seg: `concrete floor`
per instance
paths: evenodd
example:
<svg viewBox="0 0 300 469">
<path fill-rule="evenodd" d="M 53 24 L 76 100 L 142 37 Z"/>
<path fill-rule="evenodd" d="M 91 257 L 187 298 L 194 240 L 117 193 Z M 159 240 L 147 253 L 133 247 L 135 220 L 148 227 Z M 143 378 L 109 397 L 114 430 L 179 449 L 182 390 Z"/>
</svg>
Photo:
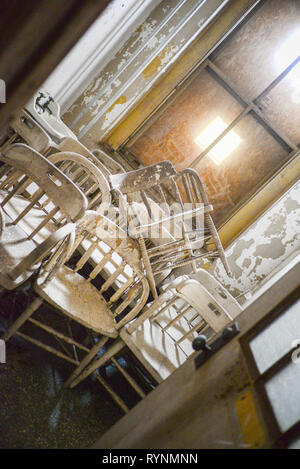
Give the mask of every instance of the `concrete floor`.
<svg viewBox="0 0 300 469">
<path fill-rule="evenodd" d="M 0 364 L 0 448 L 14 449 L 19 448 L 85 448 L 90 446 L 111 426 L 124 414 L 97 381 L 89 378 L 72 390 L 61 389 L 73 366 L 51 354 L 12 337 L 7 346 L 6 364 Z M 10 294 L 1 299 L 0 306 L 0 331 L 4 330 L 12 311 L 19 308 L 24 299 L 21 295 Z"/>
</svg>

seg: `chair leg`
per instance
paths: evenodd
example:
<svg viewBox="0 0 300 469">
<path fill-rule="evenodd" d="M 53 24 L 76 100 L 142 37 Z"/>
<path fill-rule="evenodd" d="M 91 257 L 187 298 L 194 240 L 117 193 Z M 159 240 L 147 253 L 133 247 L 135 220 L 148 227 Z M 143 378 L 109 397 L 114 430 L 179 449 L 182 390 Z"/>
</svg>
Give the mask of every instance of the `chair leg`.
<svg viewBox="0 0 300 469">
<path fill-rule="evenodd" d="M 149 257 L 147 251 L 144 238 L 141 235 L 139 238 L 138 236 L 138 241 L 143 259 L 146 272 L 146 274 L 149 284 L 151 292 L 155 300 L 158 296 L 155 281 L 152 270 Z"/>
<path fill-rule="evenodd" d="M 205 217 L 207 222 L 214 241 L 217 250 L 224 267 L 227 274 L 231 277 L 232 275 L 228 262 L 226 258 L 223 246 L 220 240 L 219 236 L 212 219 L 210 215 L 208 213 Z"/>
<path fill-rule="evenodd" d="M 8 341 L 12 335 L 14 335 L 18 330 L 28 319 L 39 307 L 43 302 L 43 298 L 37 297 L 26 309 L 18 318 L 9 328 L 4 334 L 2 338 L 3 338 L 4 341 Z"/>
<path fill-rule="evenodd" d="M 84 358 L 76 368 L 65 383 L 63 387 L 65 388 L 70 387 L 71 384 L 75 379 L 97 354 L 107 341 L 109 337 L 104 337 L 100 339 L 98 343 L 94 345 L 90 351 Z"/>
<path fill-rule="evenodd" d="M 71 382 L 70 387 L 73 388 L 87 377 L 92 373 L 95 372 L 98 368 L 104 364 L 109 360 L 117 353 L 124 348 L 124 344 L 122 340 L 118 340 L 118 341 L 111 345 L 111 347 L 99 358 L 86 367 L 83 372 L 79 375 Z"/>
</svg>

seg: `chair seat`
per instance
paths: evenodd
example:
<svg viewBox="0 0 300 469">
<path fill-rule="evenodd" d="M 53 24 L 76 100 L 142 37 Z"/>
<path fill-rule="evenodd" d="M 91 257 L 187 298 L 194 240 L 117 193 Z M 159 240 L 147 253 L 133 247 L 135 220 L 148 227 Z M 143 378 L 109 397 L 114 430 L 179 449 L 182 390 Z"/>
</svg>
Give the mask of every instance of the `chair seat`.
<svg viewBox="0 0 300 469">
<path fill-rule="evenodd" d="M 35 228 L 37 228 L 47 215 L 46 212 L 39 208 L 31 208 L 29 212 L 20 219 L 17 224 L 20 229 L 29 236 Z M 9 223 L 12 227 L 17 225 L 12 225 L 12 220 L 15 220 L 20 213 L 31 203 L 22 196 L 13 196 L 5 205 L 3 208 L 5 215 L 7 215 L 10 220 L 6 222 L 6 230 Z M 50 234 L 56 231 L 57 227 L 53 221 L 50 221 L 36 233 L 33 238 L 35 245 L 39 244 L 49 237 Z M 4 200 L 7 195 L 7 191 L 0 190 L 0 203 Z"/>
<path fill-rule="evenodd" d="M 19 225 L 12 225 L 10 217 L 4 213 L 5 225 L 0 243 L 0 284 L 5 288 L 9 290 L 13 289 L 18 285 L 27 280 L 37 268 L 39 265 L 32 266 L 32 268 L 21 275 L 14 281 L 10 279 L 9 272 L 11 271 L 36 248 L 36 244 L 33 240 L 28 240 L 27 234 L 21 229 Z"/>
<path fill-rule="evenodd" d="M 197 335 L 196 331 L 193 332 L 181 342 L 180 339 L 191 330 L 191 325 L 187 322 L 195 315 L 195 311 L 191 309 L 182 317 L 164 331 L 163 328 L 178 315 L 174 307 L 170 307 L 158 316 L 158 321 L 147 319 L 134 331 L 128 334 L 125 327 L 124 333 L 121 331 L 120 335 L 129 347 L 135 354 L 138 353 L 139 357 L 147 368 L 151 367 L 154 371 L 154 375 L 157 373 L 162 380 L 166 379 L 177 368 L 193 353 L 192 342 Z M 180 298 L 176 303 L 178 307 L 182 306 L 183 302 Z"/>
<path fill-rule="evenodd" d="M 146 320 L 138 329 L 131 334 L 129 339 L 126 339 L 126 331 L 121 331 L 120 334 L 123 339 L 131 350 L 137 356 L 147 369 L 152 368 L 151 374 L 155 377 L 158 375 L 160 381 L 165 379 L 172 373 L 182 364 L 186 361 L 187 356 L 182 350 L 172 339 L 167 333 L 163 333 L 161 327 L 155 323 L 153 323 L 149 320 Z"/>
<path fill-rule="evenodd" d="M 92 330 L 110 337 L 117 337 L 115 325 L 109 309 L 104 298 L 94 286 L 84 278 L 67 267 L 63 266 L 53 279 L 43 286 L 44 277 L 40 276 L 37 281 L 35 288 L 38 294 L 55 307 L 61 310 L 68 316 L 75 321 Z"/>
</svg>

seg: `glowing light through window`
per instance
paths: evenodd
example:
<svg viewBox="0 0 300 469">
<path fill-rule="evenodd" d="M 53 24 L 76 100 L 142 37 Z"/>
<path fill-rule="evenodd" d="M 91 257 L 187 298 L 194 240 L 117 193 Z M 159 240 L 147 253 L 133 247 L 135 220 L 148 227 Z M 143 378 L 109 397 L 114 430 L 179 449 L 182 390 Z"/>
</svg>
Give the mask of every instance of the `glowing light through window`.
<svg viewBox="0 0 300 469">
<path fill-rule="evenodd" d="M 226 157 L 238 146 L 241 141 L 240 137 L 232 130 L 230 130 L 212 149 L 208 154 L 213 160 L 217 165 L 223 162 Z M 226 129 L 227 125 L 219 116 L 209 124 L 206 128 L 194 141 L 204 150 Z"/>
<path fill-rule="evenodd" d="M 300 54 L 300 28 L 292 33 L 283 43 L 277 50 L 275 56 L 275 61 L 279 69 L 282 71 L 290 65 Z"/>
<path fill-rule="evenodd" d="M 300 28 L 293 32 L 279 48 L 276 52 L 275 57 L 275 64 L 277 69 L 280 73 L 290 65 L 294 61 L 299 57 L 300 53 Z M 294 102 L 299 103 L 300 101 L 300 63 L 298 62 L 289 72 L 287 76 L 287 80 L 294 89 L 291 97 Z"/>
</svg>

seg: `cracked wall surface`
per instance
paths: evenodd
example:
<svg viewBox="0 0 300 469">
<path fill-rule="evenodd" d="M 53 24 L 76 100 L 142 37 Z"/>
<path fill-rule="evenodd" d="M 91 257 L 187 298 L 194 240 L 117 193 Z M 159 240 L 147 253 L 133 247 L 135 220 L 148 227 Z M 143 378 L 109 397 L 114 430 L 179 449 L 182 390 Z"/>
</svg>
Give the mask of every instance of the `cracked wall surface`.
<svg viewBox="0 0 300 469">
<path fill-rule="evenodd" d="M 255 291 L 266 281 L 300 252 L 300 180 L 296 184 L 239 237 L 236 239 L 226 251 L 227 258 L 232 272 L 231 278 L 227 275 L 221 262 L 218 258 L 211 271 L 217 279 L 235 296 L 251 291 Z"/>
<path fill-rule="evenodd" d="M 227 4 L 229 0 L 212 0 L 208 2 L 199 2 L 199 0 L 163 0 L 142 25 L 137 28 L 130 38 L 111 60 L 98 76 L 94 78 L 84 91 L 64 115 L 64 120 L 86 146 L 94 146 L 112 130 L 138 101 L 145 95 L 178 58 L 188 46 Z"/>
</svg>

